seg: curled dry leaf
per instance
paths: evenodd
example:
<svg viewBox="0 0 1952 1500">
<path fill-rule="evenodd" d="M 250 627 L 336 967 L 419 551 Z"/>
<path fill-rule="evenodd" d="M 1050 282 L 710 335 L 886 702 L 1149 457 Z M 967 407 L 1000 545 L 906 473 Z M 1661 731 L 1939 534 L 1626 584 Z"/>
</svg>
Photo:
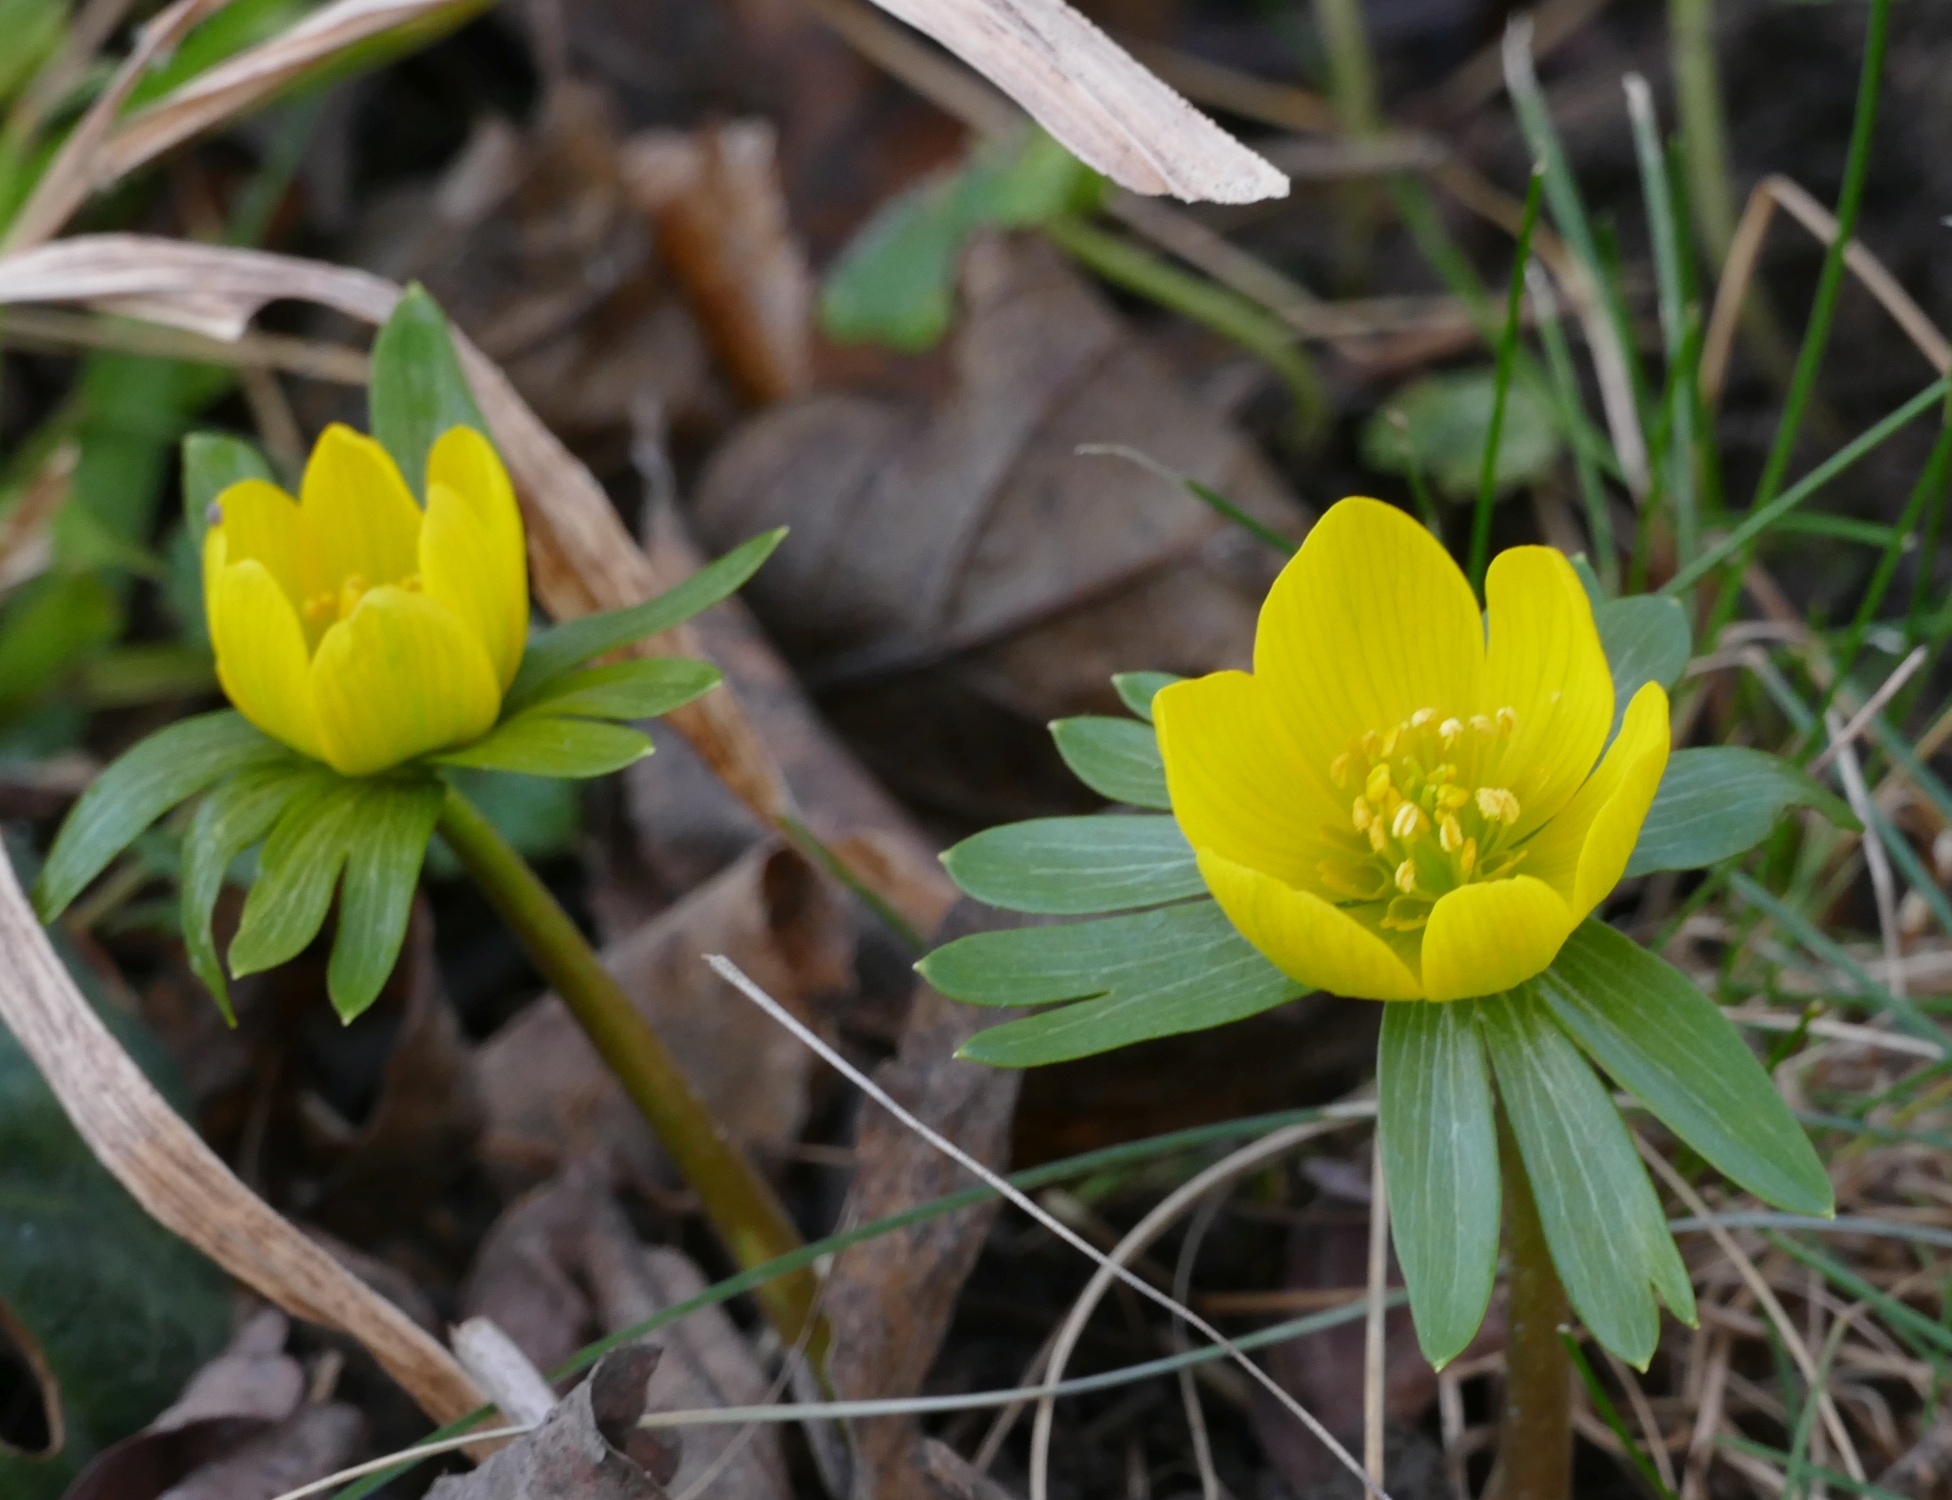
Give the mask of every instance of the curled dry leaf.
<svg viewBox="0 0 1952 1500">
<path fill-rule="evenodd" d="M 239 1328 L 224 1351 L 194 1374 L 177 1400 L 141 1432 L 100 1452 L 75 1479 L 64 1500 L 154 1500 L 193 1474 L 237 1451 L 245 1442 L 294 1415 L 305 1395 L 305 1374 L 298 1362 L 283 1352 L 290 1322 L 276 1309 L 262 1309 Z"/>
<path fill-rule="evenodd" d="M 1081 160 L 1132 192 L 1235 204 L 1287 195 L 1288 181 L 1278 170 L 1213 124 L 1063 0 L 875 0 L 880 7 L 934 38 L 1009 94 L 1051 134 Z"/>
<path fill-rule="evenodd" d="M 647 1387 L 660 1358 L 657 1348 L 638 1343 L 612 1352 L 600 1361 L 589 1377 L 558 1403 L 538 1428 L 514 1441 L 469 1475 L 441 1477 L 428 1493 L 431 1500 L 661 1500 L 665 1493 L 658 1473 L 668 1478 L 670 1449 L 635 1426 L 647 1408 Z"/>
<path fill-rule="evenodd" d="M 158 1500 L 268 1500 L 337 1472 L 359 1458 L 367 1442 L 366 1417 L 354 1406 L 337 1402 L 303 1407 L 288 1419 L 247 1439 L 236 1450 L 205 1465 L 166 1491 Z M 152 1500 L 131 1495 L 114 1500 Z"/>
<path fill-rule="evenodd" d="M 465 1295 L 472 1314 L 493 1319 L 536 1364 L 554 1363 L 597 1334 L 616 1333 L 705 1290 L 706 1279 L 680 1251 L 641 1244 L 598 1173 L 582 1165 L 508 1209 L 485 1242 Z M 659 1331 L 651 1340 L 663 1353 L 650 1382 L 649 1403 L 655 1409 L 674 1410 L 758 1404 L 766 1399 L 769 1382 L 748 1344 L 723 1309 L 714 1306 Z M 657 1474 L 681 1493 L 709 1470 L 717 1474 L 706 1494 L 741 1500 L 784 1500 L 791 1492 L 777 1430 L 767 1426 L 742 1439 L 739 1429 L 730 1426 L 697 1428 L 684 1434 L 682 1462 Z"/>
<path fill-rule="evenodd" d="M 853 943 L 848 913 L 830 882 L 798 854 L 770 843 L 753 851 L 667 912 L 605 950 L 605 962 L 672 1052 L 714 1117 L 733 1138 L 763 1160 L 795 1142 L 806 1119 L 811 1061 L 803 1048 L 750 1006 L 741 1006 L 701 959 L 703 953 L 728 952 L 795 1007 L 850 984 Z M 648 1129 L 562 1002 L 550 994 L 521 1011 L 480 1048 L 476 1058 L 488 1122 L 481 1154 L 505 1188 L 532 1184 L 578 1156 L 601 1156 L 622 1176 L 652 1187 L 672 1184 L 670 1170 Z"/>
<path fill-rule="evenodd" d="M 153 1087 L 78 992 L 28 904 L 10 865 L 0 860 L 0 1017 L 32 1058 L 90 1148 L 149 1214 L 285 1311 L 352 1336 L 438 1422 L 453 1420 L 478 1406 L 479 1394 L 449 1353 L 392 1305 L 371 1291 L 242 1184 Z"/>
<path fill-rule="evenodd" d="M 640 134 L 625 145 L 622 164 L 625 181 L 636 202 L 656 220 L 663 257 L 686 290 L 722 361 L 751 398 L 768 403 L 804 393 L 811 380 L 812 277 L 791 229 L 776 163 L 776 133 L 768 121 L 740 120 L 690 133 L 663 131 Z"/>
</svg>

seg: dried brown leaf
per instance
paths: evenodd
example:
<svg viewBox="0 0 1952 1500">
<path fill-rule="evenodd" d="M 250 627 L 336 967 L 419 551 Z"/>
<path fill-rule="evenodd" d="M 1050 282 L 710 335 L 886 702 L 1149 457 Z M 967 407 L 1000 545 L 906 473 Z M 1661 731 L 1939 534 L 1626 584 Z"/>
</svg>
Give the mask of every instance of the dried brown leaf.
<svg viewBox="0 0 1952 1500">
<path fill-rule="evenodd" d="M 662 1500 L 665 1490 L 633 1453 L 658 1458 L 635 1425 L 647 1407 L 647 1386 L 658 1361 L 658 1350 L 640 1343 L 614 1351 L 599 1362 L 589 1378 L 558 1403 L 539 1427 L 513 1442 L 469 1475 L 439 1478 L 429 1492 L 429 1500 Z"/>
<path fill-rule="evenodd" d="M 341 1402 L 306 1406 L 286 1420 L 251 1437 L 230 1454 L 209 1463 L 163 1493 L 159 1500 L 268 1500 L 337 1472 L 359 1457 L 366 1443 L 367 1421 L 358 1408 Z"/>
</svg>

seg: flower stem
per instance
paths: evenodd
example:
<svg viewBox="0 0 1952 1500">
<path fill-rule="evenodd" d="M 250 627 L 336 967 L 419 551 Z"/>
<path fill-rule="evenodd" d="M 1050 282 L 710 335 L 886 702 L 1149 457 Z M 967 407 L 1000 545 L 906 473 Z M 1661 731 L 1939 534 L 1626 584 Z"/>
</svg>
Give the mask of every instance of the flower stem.
<svg viewBox="0 0 1952 1500">
<path fill-rule="evenodd" d="M 704 1212 L 740 1266 L 748 1268 L 800 1248 L 802 1239 L 772 1190 L 728 1138 L 684 1076 L 670 1052 L 539 878 L 487 819 L 454 787 L 448 786 L 438 829 L 464 868 L 516 934 L 542 974 L 569 1009 L 699 1198 Z M 807 1269 L 763 1283 L 754 1293 L 783 1342 L 794 1344 L 813 1317 L 816 1281 Z"/>
<path fill-rule="evenodd" d="M 1524 1166 L 1501 1111 L 1499 1125 L 1510 1261 L 1506 1385 L 1498 1463 L 1503 1475 L 1503 1500 L 1568 1500 L 1570 1493 L 1572 1396 L 1570 1361 L 1558 1331 L 1569 1315 L 1566 1296 L 1556 1274 Z"/>
</svg>

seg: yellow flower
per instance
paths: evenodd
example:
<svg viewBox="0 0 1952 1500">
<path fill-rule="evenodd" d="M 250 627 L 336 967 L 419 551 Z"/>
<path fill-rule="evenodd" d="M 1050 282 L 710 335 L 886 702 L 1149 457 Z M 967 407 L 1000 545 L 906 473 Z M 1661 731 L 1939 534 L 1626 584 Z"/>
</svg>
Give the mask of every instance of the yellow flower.
<svg viewBox="0 0 1952 1500">
<path fill-rule="evenodd" d="M 373 440 L 337 424 L 323 433 L 305 469 L 299 501 L 270 483 L 249 479 L 226 488 L 215 501 L 204 546 L 205 603 L 221 684 L 235 707 L 263 732 L 347 775 L 371 775 L 423 754 L 467 743 L 489 730 L 522 657 L 529 618 L 523 527 L 507 473 L 485 437 L 459 426 L 441 435 L 429 454 L 424 514 L 386 450 Z"/>
<path fill-rule="evenodd" d="M 1310 986 L 1357 998 L 1454 1000 L 1506 990 L 1546 969 L 1571 931 L 1619 882 L 1665 767 L 1670 744 L 1666 693 L 1650 682 L 1631 699 L 1619 734 L 1601 759 L 1615 710 L 1611 677 L 1584 589 L 1565 557 L 1547 547 L 1506 550 L 1488 570 L 1488 629 L 1466 580 L 1440 544 L 1404 513 L 1358 497 L 1333 506 L 1274 584 L 1259 618 L 1252 675 L 1232 670 L 1164 688 L 1154 706 L 1173 810 L 1211 892 L 1239 931 L 1284 973 Z"/>
</svg>

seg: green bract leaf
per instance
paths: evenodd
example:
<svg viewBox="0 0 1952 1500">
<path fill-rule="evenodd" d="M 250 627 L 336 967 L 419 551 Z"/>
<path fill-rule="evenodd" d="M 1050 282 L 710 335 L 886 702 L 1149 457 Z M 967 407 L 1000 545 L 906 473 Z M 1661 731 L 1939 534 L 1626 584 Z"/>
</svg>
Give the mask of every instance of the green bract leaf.
<svg viewBox="0 0 1952 1500">
<path fill-rule="evenodd" d="M 36 907 L 44 921 L 50 922 L 131 842 L 165 812 L 229 773 L 249 766 L 294 759 L 291 752 L 262 734 L 238 713 L 226 710 L 178 721 L 138 743 L 101 773 L 76 805 L 62 827 L 35 888 Z"/>
<path fill-rule="evenodd" d="M 1826 1217 L 1835 1210 L 1831 1183 L 1811 1144 L 1736 1029 L 1691 981 L 1657 956 L 1601 922 L 1588 920 L 1570 937 L 1536 986 L 1558 1021 L 1601 1067 L 1694 1150 L 1739 1186 L 1785 1211 Z"/>
<path fill-rule="evenodd" d="M 1641 595 L 1606 602 L 1595 609 L 1595 619 L 1613 678 L 1615 705 L 1613 729 L 1616 733 L 1632 696 L 1648 681 L 1656 682 L 1670 690 L 1683 672 L 1691 653 L 1691 636 L 1685 611 L 1677 600 L 1657 595 Z"/>
<path fill-rule="evenodd" d="M 431 296 L 417 283 L 408 287 L 374 341 L 368 399 L 370 431 L 394 459 L 416 496 L 424 501 L 428 455 L 437 438 L 454 426 L 467 426 L 489 435 L 488 427 L 474 399 L 456 353 L 444 314 Z"/>
<path fill-rule="evenodd" d="M 446 791 L 438 781 L 368 781 L 361 783 L 361 805 L 346 864 L 341 910 L 327 972 L 328 993 L 341 1019 L 350 1022 L 373 1003 L 392 972 L 404 942 L 421 868 Z"/>
<path fill-rule="evenodd" d="M 1859 826 L 1848 806 L 1792 764 L 1776 756 L 1745 747 L 1722 746 L 1679 750 L 1672 754 L 1626 870 L 1629 877 L 1657 871 L 1696 869 L 1744 852 L 1763 841 L 1790 807 L 1805 806 L 1818 810 L 1840 827 L 1856 830 Z"/>
<path fill-rule="evenodd" d="M 240 978 L 294 959 L 321 929 L 351 847 L 361 836 L 362 782 L 336 777 L 316 795 L 293 799 L 278 819 L 264 845 L 258 877 L 247 896 L 239 927 L 228 954 L 231 973 Z"/>
<path fill-rule="evenodd" d="M 1385 1005 L 1378 1063 L 1378 1118 L 1392 1236 L 1409 1295 L 1420 1347 L 1431 1364 L 1440 1369 L 1471 1342 L 1484 1318 L 1495 1280 L 1500 1224 L 1500 1169 L 1491 1089 L 1478 1031 L 1475 1003 L 1401 1003 Z"/>
<path fill-rule="evenodd" d="M 228 486 L 250 478 L 276 484 L 276 477 L 268 461 L 253 444 L 229 435 L 211 432 L 197 432 L 184 437 L 181 452 L 181 481 L 185 527 L 195 545 L 199 559 L 211 505 Z"/>
<path fill-rule="evenodd" d="M 1554 1261 L 1574 1309 L 1601 1344 L 1644 1371 L 1658 1341 L 1658 1314 L 1650 1287 L 1686 1322 L 1696 1318 L 1691 1285 L 1657 1198 L 1609 1095 L 1530 985 L 1477 1002 L 1498 1085 Z"/>
<path fill-rule="evenodd" d="M 296 798 L 320 796 L 334 780 L 325 770 L 300 763 L 278 763 L 237 772 L 214 788 L 199 808 L 184 840 L 180 887 L 181 922 L 190 966 L 215 997 L 227 1020 L 235 1024 L 222 963 L 211 928 L 212 913 L 231 863 L 245 850 L 261 840 Z"/>
<path fill-rule="evenodd" d="M 1155 732 L 1145 724 L 1103 716 L 1086 716 L 1054 721 L 1049 728 L 1067 766 L 1088 786 L 1110 800 L 1160 810 L 1171 810 L 1163 763 Z"/>
<path fill-rule="evenodd" d="M 546 711 L 552 714 L 633 721 L 657 717 L 696 699 L 720 683 L 722 674 L 708 663 L 680 656 L 637 659 L 579 671 L 561 678 L 541 690 L 530 711 Z"/>
<path fill-rule="evenodd" d="M 939 341 L 953 320 L 955 279 L 961 251 L 974 233 L 985 226 L 1026 227 L 1083 204 L 1099 179 L 1046 134 L 1035 130 L 1020 141 L 984 148 L 958 169 L 934 177 L 886 202 L 845 249 L 823 286 L 819 311 L 824 331 L 838 342 L 874 341 L 905 352 L 922 352 Z"/>
<path fill-rule="evenodd" d="M 503 717 L 510 717 L 536 702 L 543 689 L 588 660 L 668 630 L 729 597 L 753 575 L 786 535 L 786 528 L 778 528 L 754 537 L 661 595 L 632 607 L 584 616 L 553 627 L 532 639 L 504 702 Z"/>
<path fill-rule="evenodd" d="M 1085 915 L 1158 905 L 1206 893 L 1193 853 L 1171 817 L 1114 815 L 1031 820 L 993 828 L 963 841 L 941 856 L 954 882 L 967 894 L 993 906 L 1036 914 Z"/>
<path fill-rule="evenodd" d="M 538 710 L 504 721 L 483 739 L 463 749 L 429 758 L 437 764 L 553 777 L 588 778 L 612 773 L 653 752 L 650 739 L 638 730 L 595 720 L 560 717 Z"/>
<path fill-rule="evenodd" d="M 941 993 L 974 1004 L 1008 1006 L 1080 1000 L 1051 1012 L 985 1030 L 964 1046 L 960 1055 L 997 1066 L 1026 1067 L 1088 1055 L 1143 1040 L 1219 1025 L 1264 1011 L 1296 997 L 1302 991 L 1242 939 L 1212 901 L 1201 901 L 1100 921 L 978 934 L 944 945 L 917 965 L 924 978 Z"/>
<path fill-rule="evenodd" d="M 1148 723 L 1152 721 L 1152 699 L 1161 688 L 1184 679 L 1172 673 L 1153 671 L 1140 671 L 1116 674 L 1110 679 L 1121 700 L 1131 712 Z"/>
<path fill-rule="evenodd" d="M 1426 376 L 1405 387 L 1368 421 L 1362 435 L 1363 458 L 1370 466 L 1388 473 L 1409 473 L 1414 463 L 1450 499 L 1460 501 L 1476 496 L 1494 400 L 1495 371 L 1483 368 Z M 1509 387 L 1498 449 L 1496 484 L 1500 493 L 1542 479 L 1557 459 L 1560 445 L 1555 416 L 1547 402 L 1521 383 Z"/>
</svg>

